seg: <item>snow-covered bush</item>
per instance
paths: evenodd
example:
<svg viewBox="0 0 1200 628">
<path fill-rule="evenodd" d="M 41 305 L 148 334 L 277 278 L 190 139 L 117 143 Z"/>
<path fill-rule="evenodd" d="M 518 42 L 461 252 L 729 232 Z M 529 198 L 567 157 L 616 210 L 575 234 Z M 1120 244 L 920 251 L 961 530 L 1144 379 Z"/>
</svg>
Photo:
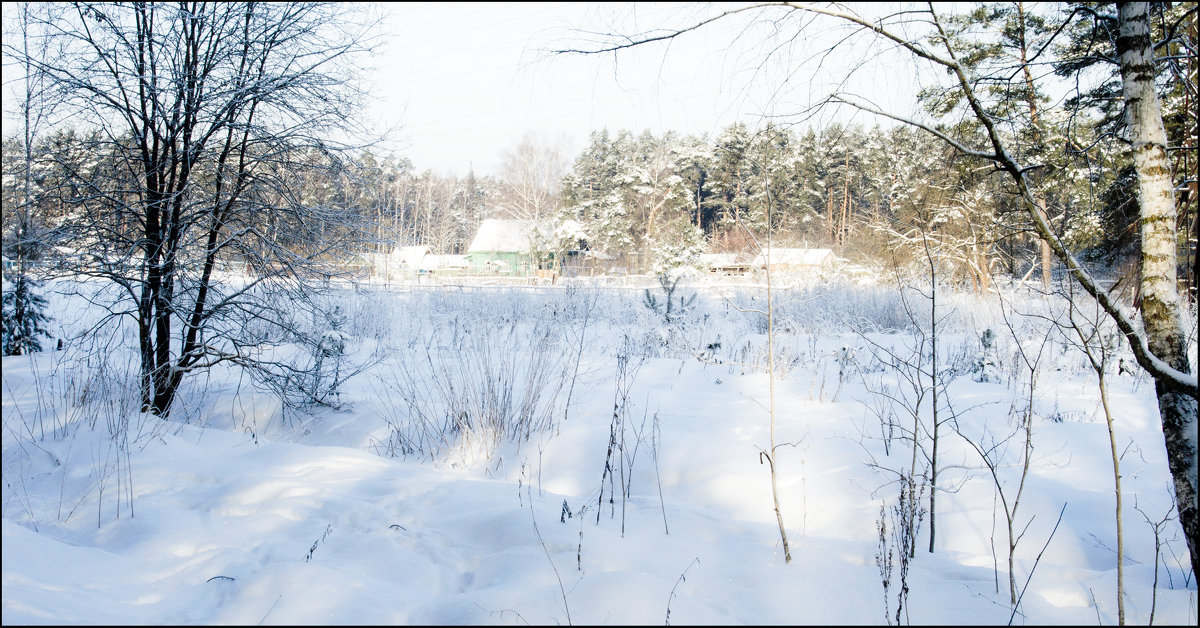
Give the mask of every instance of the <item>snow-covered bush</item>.
<svg viewBox="0 0 1200 628">
<path fill-rule="evenodd" d="M 987 328 L 979 336 L 979 350 L 972 363 L 970 370 L 974 381 L 982 383 L 999 382 L 1000 378 L 997 346 L 995 334 L 991 328 Z"/>
<path fill-rule="evenodd" d="M 395 366 L 380 376 L 379 394 L 387 413 L 388 433 L 377 449 L 390 456 L 412 455 L 470 465 L 490 460 L 503 442 L 523 443 L 535 435 L 553 430 L 564 410 L 577 353 L 569 347 L 561 327 L 548 318 L 494 320 L 474 319 L 461 314 L 396 348 Z"/>
</svg>

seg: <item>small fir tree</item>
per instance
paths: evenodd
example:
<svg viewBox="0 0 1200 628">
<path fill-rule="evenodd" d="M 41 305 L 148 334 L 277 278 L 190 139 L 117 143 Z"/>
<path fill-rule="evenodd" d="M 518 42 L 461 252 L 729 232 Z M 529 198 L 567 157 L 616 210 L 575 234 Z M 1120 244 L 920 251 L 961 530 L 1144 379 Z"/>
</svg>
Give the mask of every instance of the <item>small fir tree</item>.
<svg viewBox="0 0 1200 628">
<path fill-rule="evenodd" d="M 38 283 L 22 273 L 18 273 L 11 288 L 4 291 L 2 299 L 3 316 L 0 337 L 4 356 L 25 354 L 42 350 L 40 336 L 50 337 L 46 327 L 50 319 L 44 312 L 47 306 L 47 299 L 35 293 Z"/>
</svg>

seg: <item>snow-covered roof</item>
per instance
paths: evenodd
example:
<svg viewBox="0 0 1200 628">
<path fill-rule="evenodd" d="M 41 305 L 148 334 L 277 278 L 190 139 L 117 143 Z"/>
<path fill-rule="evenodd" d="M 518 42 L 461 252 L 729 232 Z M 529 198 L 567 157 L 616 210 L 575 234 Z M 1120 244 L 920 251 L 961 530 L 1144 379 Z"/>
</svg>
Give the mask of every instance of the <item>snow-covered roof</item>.
<svg viewBox="0 0 1200 628">
<path fill-rule="evenodd" d="M 775 264 L 798 266 L 819 266 L 833 261 L 835 257 L 831 249 L 780 248 L 776 247 L 764 251 L 757 256 L 755 263 L 760 266 L 766 264 L 768 250 L 770 255 L 770 263 Z"/>
<path fill-rule="evenodd" d="M 705 253 L 698 256 L 698 265 L 702 267 L 717 268 L 750 266 L 755 258 L 750 253 Z"/>
<path fill-rule="evenodd" d="M 505 219 L 485 219 L 481 224 L 477 233 L 468 249 L 468 253 L 489 252 L 507 252 L 528 253 L 531 249 L 531 236 L 536 232 L 541 232 L 541 239 L 548 242 L 551 234 L 544 228 L 532 225 L 525 221 Z"/>
<path fill-rule="evenodd" d="M 469 264 L 465 255 L 440 255 L 430 254 L 423 257 L 420 263 L 419 270 L 434 270 L 456 268 L 467 268 Z"/>
<path fill-rule="evenodd" d="M 406 246 L 396 248 L 393 253 L 393 259 L 397 259 L 402 266 L 410 270 L 432 271 L 445 269 L 462 268 L 468 267 L 467 256 L 463 255 L 442 255 L 429 253 L 429 246 L 420 245 L 418 246 Z"/>
<path fill-rule="evenodd" d="M 400 259 L 401 263 L 410 268 L 418 268 L 422 267 L 423 260 L 429 253 L 429 246 L 420 245 L 418 246 L 406 246 L 398 248 L 395 254 Z"/>
</svg>

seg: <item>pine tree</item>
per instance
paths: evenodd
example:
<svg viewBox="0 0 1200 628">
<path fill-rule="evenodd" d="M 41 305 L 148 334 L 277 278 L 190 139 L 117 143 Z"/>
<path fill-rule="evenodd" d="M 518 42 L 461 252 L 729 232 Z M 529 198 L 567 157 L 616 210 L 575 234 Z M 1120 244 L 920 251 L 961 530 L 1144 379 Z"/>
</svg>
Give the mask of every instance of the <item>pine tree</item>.
<svg viewBox="0 0 1200 628">
<path fill-rule="evenodd" d="M 711 180 L 711 174 L 713 167 L 713 150 L 706 136 L 693 136 L 689 135 L 681 140 L 679 145 L 678 174 L 683 178 L 683 184 L 687 191 L 688 210 L 691 216 L 693 224 L 704 233 L 708 233 L 714 224 L 716 209 Z"/>
<path fill-rule="evenodd" d="M 46 327 L 51 318 L 45 315 L 47 300 L 34 291 L 40 284 L 29 277 L 23 269 L 19 269 L 11 287 L 6 286 L 2 299 L 3 320 L 0 334 L 3 356 L 21 355 L 42 351 L 40 337 L 50 337 Z"/>
<path fill-rule="evenodd" d="M 713 151 L 715 157 L 712 175 L 712 188 L 719 201 L 719 219 L 723 227 L 727 229 L 739 221 L 743 212 L 748 210 L 749 202 L 749 189 L 752 177 L 747 155 L 750 145 L 750 135 L 744 123 L 738 122 L 727 127 L 716 139 Z"/>
</svg>

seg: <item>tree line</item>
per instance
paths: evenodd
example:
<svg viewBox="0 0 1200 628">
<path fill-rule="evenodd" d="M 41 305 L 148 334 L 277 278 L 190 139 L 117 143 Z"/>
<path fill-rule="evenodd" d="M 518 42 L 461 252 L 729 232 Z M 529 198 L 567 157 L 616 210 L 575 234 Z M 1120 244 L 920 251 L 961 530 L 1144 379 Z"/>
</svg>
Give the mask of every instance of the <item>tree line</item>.
<svg viewBox="0 0 1200 628">
<path fill-rule="evenodd" d="M 885 266 L 909 260 L 890 245 L 907 230 L 920 226 L 936 236 L 951 255 L 958 281 L 986 290 L 994 273 L 1019 277 L 1041 264 L 1039 240 L 1021 211 L 1017 193 L 979 163 L 914 128 L 831 124 L 819 130 L 770 127 L 755 132 L 742 122 L 731 124 L 715 137 L 595 130 L 569 169 L 543 159 L 557 149 L 525 139 L 499 175 L 465 176 L 418 171 L 409 159 L 365 150 L 345 155 L 314 147 L 296 148 L 280 156 L 275 195 L 285 190 L 300 205 L 338 213 L 315 234 L 269 211 L 246 210 L 245 221 L 262 224 L 220 259 L 251 272 L 268 259 L 266 248 L 280 245 L 299 253 L 308 243 L 333 239 L 343 245 L 327 256 L 362 270 L 371 264 L 371 253 L 386 253 L 399 246 L 426 245 L 435 253 L 464 254 L 480 221 L 488 217 L 517 218 L 554 226 L 573 220 L 589 249 L 619 258 L 636 270 L 649 271 L 693 263 L 700 252 L 745 252 L 766 229 L 767 203 L 775 204 L 770 227 L 781 246 L 830 248 L 859 263 Z M 7 219 L 6 256 L 32 260 L 56 257 L 50 243 L 89 254 L 66 262 L 84 268 L 120 261 L 131 252 L 137 226 L 128 201 L 113 202 L 121 189 L 132 189 L 128 170 L 120 167 L 134 147 L 68 128 L 39 139 L 32 148 L 29 220 Z M 1056 171 L 1068 174 L 1046 189 L 1050 221 L 1070 247 L 1102 262 L 1128 260 L 1134 251 L 1135 182 L 1127 155 L 1110 144 L 1076 149 L 1061 127 L 1047 127 L 1047 142 L 1058 147 Z M 25 151 L 19 138 L 8 137 L 3 146 L 5 172 L 23 172 Z M 7 214 L 22 206 L 22 179 L 8 176 L 3 190 Z M 1190 257 L 1180 257 L 1184 278 L 1191 282 Z M 30 237 L 17 238 L 15 227 L 26 223 Z M 539 182 L 521 181 L 537 172 Z"/>
</svg>

